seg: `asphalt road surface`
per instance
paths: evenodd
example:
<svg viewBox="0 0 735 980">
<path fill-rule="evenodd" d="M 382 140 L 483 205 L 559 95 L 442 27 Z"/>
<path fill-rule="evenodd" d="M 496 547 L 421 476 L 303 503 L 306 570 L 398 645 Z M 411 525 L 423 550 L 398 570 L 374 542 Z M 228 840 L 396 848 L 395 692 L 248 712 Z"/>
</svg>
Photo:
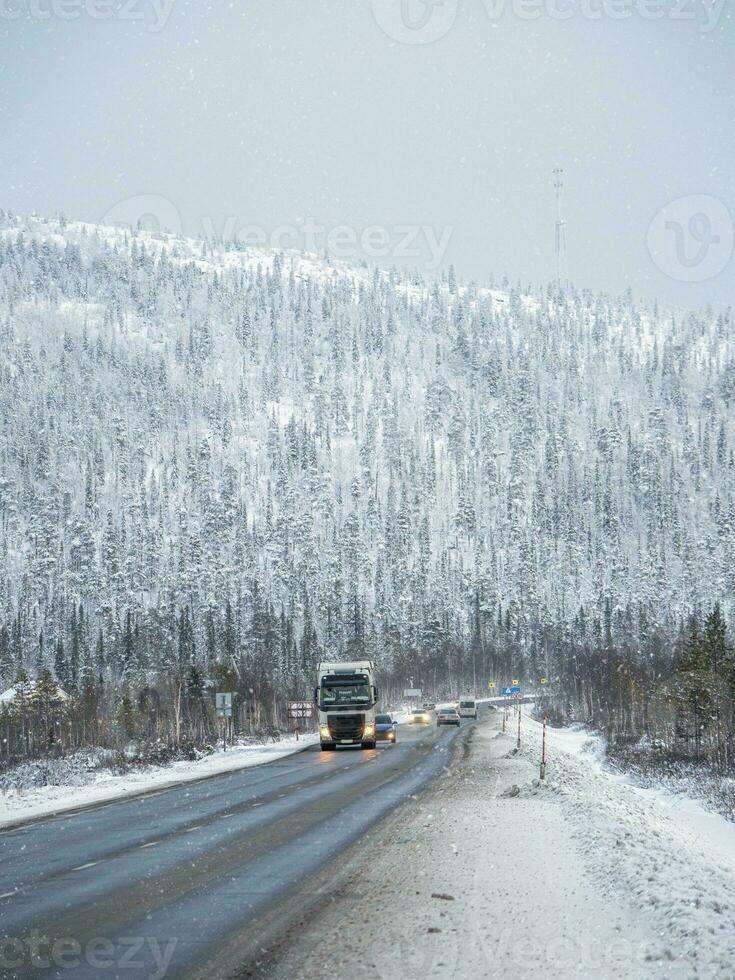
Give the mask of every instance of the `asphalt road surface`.
<svg viewBox="0 0 735 980">
<path fill-rule="evenodd" d="M 269 930 L 277 930 L 318 892 L 320 878 L 369 827 L 448 765 L 457 729 L 432 726 L 400 726 L 397 744 L 366 751 L 347 749 L 322 754 L 317 746 L 278 761 L 42 821 L 0 833 L 0 977 L 127 978 L 214 978 L 242 975 Z"/>
</svg>

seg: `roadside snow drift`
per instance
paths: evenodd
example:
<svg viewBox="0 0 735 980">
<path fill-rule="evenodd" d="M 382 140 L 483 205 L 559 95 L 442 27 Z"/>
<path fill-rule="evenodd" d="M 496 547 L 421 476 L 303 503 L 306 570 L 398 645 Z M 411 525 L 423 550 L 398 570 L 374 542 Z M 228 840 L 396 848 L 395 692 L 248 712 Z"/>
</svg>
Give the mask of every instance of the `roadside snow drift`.
<svg viewBox="0 0 735 980">
<path fill-rule="evenodd" d="M 180 761 L 164 767 L 152 767 L 122 775 L 94 774 L 94 781 L 86 785 L 58 785 L 26 790 L 21 786 L 16 790 L 0 795 L 0 827 L 107 801 L 111 801 L 153 790 L 158 790 L 205 777 L 269 762 L 299 751 L 318 740 L 317 734 L 302 735 L 298 741 L 292 737 L 270 744 L 254 744 L 235 746 L 223 752 L 220 746 L 213 754 L 194 761 Z"/>
</svg>

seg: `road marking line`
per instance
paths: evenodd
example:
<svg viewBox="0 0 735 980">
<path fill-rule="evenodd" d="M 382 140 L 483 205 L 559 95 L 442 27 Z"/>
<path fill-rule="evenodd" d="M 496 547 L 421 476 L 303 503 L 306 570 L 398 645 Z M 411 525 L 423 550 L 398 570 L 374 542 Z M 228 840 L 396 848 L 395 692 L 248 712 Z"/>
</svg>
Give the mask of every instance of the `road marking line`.
<svg viewBox="0 0 735 980">
<path fill-rule="evenodd" d="M 229 818 L 235 816 L 235 814 L 233 813 L 229 813 L 221 815 L 221 819 L 224 819 Z"/>
<path fill-rule="evenodd" d="M 13 897 L 18 893 L 15 891 L 11 891 L 0 895 L 0 899 L 4 899 L 6 898 Z"/>
<path fill-rule="evenodd" d="M 252 804 L 252 807 L 256 807 L 265 805 L 264 801 L 259 803 L 256 803 Z"/>
<path fill-rule="evenodd" d="M 187 830 L 186 833 L 190 833 L 195 831 L 199 829 L 201 829 L 202 825 L 198 825 Z"/>
<path fill-rule="evenodd" d="M 93 861 L 95 862 L 90 862 L 77 867 L 70 869 L 73 871 L 78 871 L 86 869 L 95 866 L 101 862 L 99 861 Z"/>
<path fill-rule="evenodd" d="M 143 845 L 141 845 L 140 849 L 147 848 L 151 847 L 156 845 L 159 841 L 153 841 L 155 842 L 150 842 Z"/>
</svg>

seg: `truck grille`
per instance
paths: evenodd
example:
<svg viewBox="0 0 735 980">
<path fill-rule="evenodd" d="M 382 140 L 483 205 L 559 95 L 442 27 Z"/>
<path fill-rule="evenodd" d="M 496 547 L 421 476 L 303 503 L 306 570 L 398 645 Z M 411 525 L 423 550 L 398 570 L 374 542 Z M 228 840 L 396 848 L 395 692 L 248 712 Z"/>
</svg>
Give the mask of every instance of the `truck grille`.
<svg viewBox="0 0 735 980">
<path fill-rule="evenodd" d="M 328 720 L 328 724 L 331 737 L 336 740 L 343 739 L 361 739 L 364 727 L 364 715 L 356 714 L 339 714 L 329 716 Z"/>
</svg>

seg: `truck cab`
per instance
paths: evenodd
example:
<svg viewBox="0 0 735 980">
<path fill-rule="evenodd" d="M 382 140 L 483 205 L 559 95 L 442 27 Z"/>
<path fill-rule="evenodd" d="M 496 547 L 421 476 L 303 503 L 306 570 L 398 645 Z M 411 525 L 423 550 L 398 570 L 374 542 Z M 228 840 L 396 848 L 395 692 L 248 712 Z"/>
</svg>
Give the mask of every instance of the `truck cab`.
<svg viewBox="0 0 735 980">
<path fill-rule="evenodd" d="M 317 667 L 317 686 L 313 694 L 317 706 L 321 751 L 330 751 L 341 745 L 359 745 L 363 748 L 376 748 L 376 708 L 378 694 L 374 681 L 374 664 L 370 661 L 319 663 Z"/>
</svg>

